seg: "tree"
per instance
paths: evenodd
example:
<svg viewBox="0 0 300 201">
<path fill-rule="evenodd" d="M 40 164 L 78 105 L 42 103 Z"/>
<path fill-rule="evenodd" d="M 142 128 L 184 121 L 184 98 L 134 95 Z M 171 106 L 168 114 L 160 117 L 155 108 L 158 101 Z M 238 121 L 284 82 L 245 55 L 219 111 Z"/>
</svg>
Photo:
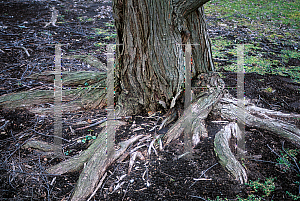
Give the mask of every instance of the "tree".
<svg viewBox="0 0 300 201">
<path fill-rule="evenodd" d="M 228 120 L 241 122 L 249 126 L 254 126 L 264 128 L 300 144 L 300 130 L 293 125 L 277 120 L 271 117 L 284 117 L 284 114 L 255 107 L 246 101 L 246 108 L 239 107 L 236 99 L 224 92 L 224 82 L 214 71 L 211 53 L 210 43 L 206 29 L 203 6 L 208 0 L 162 0 L 158 1 L 148 0 L 113 0 L 113 6 L 117 35 L 117 43 L 124 44 L 116 47 L 116 78 L 117 110 L 119 110 L 119 116 L 137 114 L 143 111 L 156 111 L 160 104 L 164 103 L 170 114 L 179 111 L 182 107 L 178 94 L 183 93 L 184 75 L 184 64 L 185 44 L 192 44 L 192 55 L 193 59 L 192 74 L 192 79 L 200 79 L 199 85 L 208 89 L 205 93 L 201 93 L 195 100 L 184 112 L 177 121 L 164 136 L 165 144 L 167 144 L 184 132 L 193 133 L 192 138 L 194 145 L 199 141 L 200 136 L 206 137 L 207 133 L 205 126 L 205 120 L 210 112 Z M 120 148 L 107 158 L 105 151 L 105 137 L 106 129 L 104 129 L 95 142 L 85 151 L 76 156 L 48 169 L 49 173 L 61 174 L 72 171 L 83 169 L 71 200 L 86 200 L 93 192 L 109 165 L 119 158 L 123 156 L 128 146 L 144 136 L 136 136 L 120 144 Z M 239 139 L 241 134 L 236 123 L 230 123 L 215 135 L 215 150 L 221 164 L 232 173 L 235 178 L 242 183 L 247 181 L 246 172 L 231 152 L 228 143 L 229 138 L 233 135 Z M 104 90 L 91 93 L 96 94 L 93 98 L 98 106 L 103 99 Z M 25 146 L 42 148 L 41 142 L 29 142 Z M 3 96 L 0 101 L 4 105 L 8 105 L 7 96 Z M 71 98 L 81 94 L 80 90 L 69 94 Z M 100 74 L 102 83 L 106 75 Z M 85 102 L 88 98 L 83 96 L 81 101 Z M 171 115 L 166 118 L 173 119 Z M 178 104 L 175 108 L 173 103 Z M 69 82 L 71 77 L 75 74 L 69 76 Z"/>
<path fill-rule="evenodd" d="M 206 24 L 204 18 L 203 5 L 207 0 L 200 1 L 194 0 L 185 2 L 177 0 L 175 1 L 166 1 L 114 0 L 114 7 L 115 19 L 118 37 L 117 43 L 124 44 L 117 47 L 117 76 L 120 87 L 120 95 L 118 98 L 119 105 L 125 108 L 122 115 L 138 113 L 143 109 L 147 111 L 156 111 L 158 101 L 164 101 L 169 107 L 173 98 L 181 90 L 184 83 L 184 64 L 183 60 L 184 50 L 184 44 L 189 43 L 198 45 L 193 46 L 192 52 L 194 63 L 192 67 L 193 78 L 202 73 L 206 73 L 213 70 L 213 66 L 211 54 L 210 43 L 206 29 Z"/>
</svg>

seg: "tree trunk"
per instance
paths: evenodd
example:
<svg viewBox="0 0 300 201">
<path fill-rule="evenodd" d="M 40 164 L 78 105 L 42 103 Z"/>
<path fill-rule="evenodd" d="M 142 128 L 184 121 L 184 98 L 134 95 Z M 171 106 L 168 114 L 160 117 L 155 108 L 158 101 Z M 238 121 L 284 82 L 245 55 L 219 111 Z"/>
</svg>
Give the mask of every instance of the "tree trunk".
<svg viewBox="0 0 300 201">
<path fill-rule="evenodd" d="M 156 111 L 159 100 L 165 102 L 167 107 L 170 106 L 172 98 L 181 90 L 184 83 L 184 44 L 188 43 L 192 43 L 192 55 L 193 59 L 192 72 L 193 78 L 199 74 L 213 70 L 213 65 L 211 56 L 210 41 L 207 34 L 202 5 L 207 1 L 200 1 L 192 0 L 187 2 L 182 0 L 173 1 L 131 0 L 113 0 L 113 8 L 115 16 L 115 22 L 117 30 L 117 43 L 122 45 L 117 45 L 116 72 L 116 76 L 119 85 L 117 88 L 118 102 L 118 106 L 122 108 L 120 115 L 127 115 L 136 114 L 142 111 Z"/>
<path fill-rule="evenodd" d="M 239 121 L 245 117 L 245 124 L 249 126 L 257 126 L 262 127 L 294 141 L 300 144 L 300 133 L 299 129 L 266 116 L 287 116 L 254 107 L 247 107 L 248 111 L 238 107 L 232 97 L 222 98 L 224 90 L 224 83 L 216 73 L 208 73 L 214 71 L 211 53 L 210 43 L 206 29 L 206 24 L 202 5 L 209 0 L 113 0 L 113 7 L 117 34 L 116 63 L 115 76 L 117 105 L 120 111 L 119 116 L 137 114 L 143 111 L 156 111 L 159 103 L 165 103 L 165 108 L 171 108 L 178 94 L 183 90 L 185 66 L 185 44 L 190 43 L 192 47 L 192 56 L 193 60 L 192 71 L 192 78 L 200 77 L 199 86 L 207 88 L 207 91 L 199 96 L 197 100 L 186 109 L 183 116 L 177 121 L 165 135 L 166 144 L 175 139 L 185 130 L 192 132 L 194 145 L 199 142 L 201 136 L 206 138 L 207 134 L 205 120 L 211 111 L 229 120 Z M 97 190 L 97 184 L 109 165 L 119 158 L 124 159 L 128 156 L 124 153 L 128 147 L 137 141 L 143 142 L 152 136 L 135 136 L 128 140 L 119 144 L 121 148 L 113 153 L 112 157 L 107 157 L 105 144 L 106 130 L 99 134 L 97 140 L 84 152 L 47 170 L 50 173 L 60 174 L 81 169 L 86 164 L 81 174 L 71 200 L 86 200 L 90 194 L 94 195 Z M 228 141 L 231 136 L 239 137 L 236 124 L 229 124 L 215 136 L 215 150 L 221 164 L 228 170 L 242 183 L 247 182 L 246 172 L 230 151 Z M 52 151 L 53 147 L 40 142 L 31 142 L 23 146 Z M 92 97 L 98 97 L 101 102 L 106 90 L 93 91 Z M 101 73 L 92 77 L 99 84 L 104 81 L 105 75 Z M 129 173 L 137 153 L 135 152 L 130 162 Z M 151 148 L 156 139 L 149 145 L 148 153 L 151 153 Z M 82 73 L 74 75 L 70 75 L 71 81 Z M 90 103 L 87 96 L 83 97 L 83 102 Z M 255 113 L 264 113 L 264 120 Z M 0 100 L 0 104 L 10 102 L 6 99 Z M 77 91 L 75 95 L 82 96 L 82 91 Z M 84 58 L 95 63 L 95 59 Z M 222 104 L 217 104 L 221 100 Z"/>
</svg>

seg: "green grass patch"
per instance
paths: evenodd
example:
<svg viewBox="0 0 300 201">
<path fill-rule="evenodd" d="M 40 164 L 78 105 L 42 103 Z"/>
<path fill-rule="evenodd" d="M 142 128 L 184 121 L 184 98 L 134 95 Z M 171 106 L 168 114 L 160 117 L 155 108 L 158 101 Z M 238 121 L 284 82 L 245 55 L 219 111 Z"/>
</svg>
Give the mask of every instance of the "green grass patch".
<svg viewBox="0 0 300 201">
<path fill-rule="evenodd" d="M 81 17 L 77 17 L 77 19 L 81 22 L 91 22 L 95 20 L 93 18 Z"/>
<path fill-rule="evenodd" d="M 281 50 L 281 53 L 283 60 L 284 58 L 284 62 L 288 62 L 289 59 L 292 58 L 300 59 L 300 52 L 297 50 Z"/>
<path fill-rule="evenodd" d="M 288 0 L 290 1 L 282 0 L 234 0 L 223 0 L 221 1 L 217 0 L 213 0 L 205 4 L 205 8 L 209 16 L 221 16 L 229 19 L 230 20 L 234 20 L 240 23 L 248 19 L 257 23 L 257 24 L 261 24 L 266 22 L 276 26 L 281 25 L 285 25 L 295 29 L 300 29 L 300 4 L 299 0 Z"/>
<path fill-rule="evenodd" d="M 109 22 L 105 23 L 105 26 L 114 28 L 114 24 Z"/>
<path fill-rule="evenodd" d="M 211 39 L 212 41 L 212 50 L 213 58 L 218 58 L 222 59 L 226 58 L 226 54 L 229 50 L 228 51 L 228 46 L 232 45 L 232 41 L 224 39 L 222 37 L 219 37 Z"/>
<path fill-rule="evenodd" d="M 251 34 L 253 38 L 253 42 L 251 41 L 245 45 L 244 55 L 244 64 L 245 72 L 255 72 L 261 74 L 269 73 L 286 76 L 288 75 L 297 82 L 300 82 L 299 66 L 292 66 L 289 62 L 291 58 L 296 59 L 300 59 L 300 53 L 298 49 L 293 49 L 299 42 L 298 37 L 300 29 L 300 0 L 279 0 L 275 1 L 271 0 L 239 0 L 235 1 L 231 0 L 213 0 L 205 4 L 205 14 L 215 20 L 208 21 L 210 26 L 222 26 L 225 31 L 231 32 L 238 26 L 242 26 L 247 27 L 247 34 Z M 215 62 L 217 71 L 222 67 L 226 70 L 236 72 L 237 68 L 237 55 L 235 47 L 235 41 L 219 36 L 212 39 L 212 56 L 218 60 L 228 61 L 225 66 L 220 62 Z M 270 51 L 262 47 L 260 43 L 269 47 L 272 42 L 276 48 L 276 44 L 282 44 L 284 48 L 274 51 L 270 47 Z M 259 42 L 261 38 L 267 39 L 270 42 Z"/>
<path fill-rule="evenodd" d="M 108 32 L 110 31 L 100 28 L 92 28 L 92 29 L 96 35 L 102 35 L 110 33 Z"/>
</svg>

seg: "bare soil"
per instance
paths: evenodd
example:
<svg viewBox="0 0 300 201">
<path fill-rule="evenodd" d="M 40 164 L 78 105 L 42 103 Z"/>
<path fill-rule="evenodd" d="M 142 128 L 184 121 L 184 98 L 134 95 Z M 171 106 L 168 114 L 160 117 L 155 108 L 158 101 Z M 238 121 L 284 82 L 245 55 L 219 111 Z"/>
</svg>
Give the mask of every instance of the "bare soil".
<svg viewBox="0 0 300 201">
<path fill-rule="evenodd" d="M 266 200 L 291 200 L 286 191 L 299 196 L 299 171 L 296 166 L 288 167 L 277 162 L 280 154 L 285 149 L 296 149 L 300 151 L 299 146 L 287 140 L 279 138 L 271 133 L 255 128 L 246 128 L 246 158 L 241 162 L 246 169 L 249 180 L 257 180 L 264 181 L 268 178 L 275 178 L 275 189 L 267 198 L 262 191 L 255 192 L 252 188 L 246 185 L 241 185 L 218 164 L 213 148 L 214 135 L 223 125 L 211 122 L 215 118 L 210 116 L 207 120 L 209 135 L 208 139 L 203 139 L 195 149 L 194 158 L 190 160 L 178 157 L 184 153 L 183 139 L 179 139 L 173 142 L 157 155 L 153 152 L 145 161 L 137 160 L 130 174 L 128 174 L 129 160 L 113 164 L 108 171 L 108 176 L 92 200 L 203 200 L 214 199 L 218 196 L 222 198 L 235 199 L 237 195 L 245 199 L 251 194 Z M 59 43 L 68 45 L 62 47 L 63 54 L 92 54 L 106 64 L 105 47 L 96 47 L 97 43 L 110 43 L 114 40 L 106 38 L 106 34 L 95 34 L 92 28 L 101 28 L 112 34 L 114 30 L 105 23 L 112 22 L 111 4 L 107 1 L 102 0 L 98 2 L 87 3 L 83 1 L 26 1 L 14 2 L 4 1 L 0 2 L 0 95 L 27 90 L 49 89 L 53 91 L 53 83 L 27 79 L 31 74 L 54 69 L 54 46 L 49 44 Z M 21 145 L 32 139 L 37 139 L 52 142 L 53 138 L 46 135 L 53 135 L 53 117 L 44 115 L 35 115 L 24 109 L 8 110 L 1 107 L 0 120 L 1 133 L 0 138 L 1 159 L 0 172 L 0 200 L 68 200 L 73 191 L 80 172 L 76 172 L 63 175 L 49 175 L 44 169 L 59 162 L 64 159 L 52 158 L 32 149 L 22 149 Z M 293 81 L 290 78 L 276 75 L 261 75 L 254 73 L 245 73 L 245 96 L 251 98 L 256 105 L 266 108 L 291 113 L 300 113 L 300 84 Z M 87 129 L 75 130 L 90 124 L 96 119 L 105 118 L 106 112 L 102 109 L 95 109 L 63 113 L 63 138 L 69 141 L 64 141 L 64 150 L 68 158 L 87 148 L 92 139 L 85 143 L 77 141 L 88 135 L 93 136 L 101 131 L 101 127 L 94 127 Z M 159 131 L 152 128 L 162 122 L 160 117 L 166 112 L 162 110 L 150 117 L 146 113 L 125 120 L 127 124 L 119 128 L 116 134 L 116 141 L 119 142 L 137 134 L 165 134 L 168 128 Z M 90 70 L 98 70 L 78 60 L 62 60 L 62 68 L 67 71 Z M 228 89 L 231 94 L 236 95 L 236 73 L 228 72 L 222 69 L 221 73 Z M 60 16 L 56 27 L 51 26 L 43 27 L 52 18 L 50 9 L 53 5 L 59 10 Z M 220 34 L 226 37 L 232 33 L 221 33 L 218 27 L 210 27 L 212 37 Z M 300 119 L 295 119 L 291 121 L 300 127 Z M 263 46 L 273 46 L 266 41 L 261 40 Z M 300 159 L 300 153 L 295 158 L 296 164 Z M 299 62 L 295 60 L 291 64 L 299 66 Z M 244 34 L 244 38 L 250 38 L 241 30 L 240 35 Z M 28 56 L 21 46 L 25 47 L 30 55 Z M 268 87 L 273 88 L 274 92 L 266 91 Z M 145 146 L 142 152 L 146 155 L 147 150 Z M 51 107 L 46 104 L 42 107 Z"/>
</svg>

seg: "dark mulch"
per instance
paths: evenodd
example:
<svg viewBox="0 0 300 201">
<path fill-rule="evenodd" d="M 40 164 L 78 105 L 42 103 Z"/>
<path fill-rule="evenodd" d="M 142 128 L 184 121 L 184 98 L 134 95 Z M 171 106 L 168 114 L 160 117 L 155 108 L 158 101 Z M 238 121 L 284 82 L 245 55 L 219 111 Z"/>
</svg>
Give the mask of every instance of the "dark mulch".
<svg viewBox="0 0 300 201">
<path fill-rule="evenodd" d="M 93 28 L 101 28 L 111 31 L 104 23 L 112 21 L 111 8 L 109 1 L 102 1 L 91 3 L 65 1 L 37 2 L 21 1 L 17 3 L 0 2 L 0 95 L 32 89 L 53 88 L 53 83 L 40 82 L 26 78 L 31 74 L 54 69 L 54 47 L 46 44 L 63 43 L 69 45 L 61 47 L 64 54 L 92 54 L 105 63 L 105 48 L 95 47 L 95 43 L 107 43 L 112 42 L 104 35 L 91 33 Z M 193 159 L 178 158 L 184 151 L 182 138 L 173 142 L 157 155 L 153 152 L 145 161 L 137 160 L 129 176 L 128 173 L 129 160 L 114 164 L 109 168 L 108 176 L 103 185 L 92 200 L 195 200 L 214 199 L 218 196 L 224 198 L 235 199 L 237 195 L 246 198 L 250 193 L 262 197 L 264 192 L 255 192 L 246 185 L 241 185 L 218 164 L 213 148 L 214 134 L 221 128 L 221 124 L 211 123 L 212 117 L 207 118 L 209 135 L 208 139 L 203 139 L 196 148 Z M 52 138 L 46 135 L 53 135 L 53 117 L 44 115 L 35 115 L 23 109 L 9 110 L 1 108 L 0 119 L 0 127 L 5 126 L 0 135 L 1 162 L 0 171 L 0 200 L 68 200 L 75 187 L 80 172 L 71 173 L 60 176 L 46 174 L 45 169 L 50 166 L 59 163 L 62 159 L 48 157 L 32 149 L 21 149 L 20 146 L 28 140 L 37 139 L 52 142 Z M 246 168 L 249 179 L 254 181 L 259 179 L 264 182 L 267 178 L 275 178 L 275 189 L 266 200 L 292 200 L 287 196 L 286 190 L 298 196 L 299 172 L 285 166 L 276 164 L 279 157 L 274 152 L 279 153 L 283 151 L 282 147 L 299 150 L 299 146 L 265 131 L 254 128 L 246 128 L 246 158 L 242 162 Z M 258 106 L 290 113 L 300 113 L 300 95 L 299 84 L 294 82 L 290 78 L 274 75 L 259 75 L 255 73 L 245 73 L 245 95 L 251 99 Z M 102 131 L 97 127 L 75 131 L 74 130 L 85 126 L 95 119 L 100 119 L 106 116 L 106 112 L 99 109 L 85 111 L 79 111 L 63 114 L 63 138 L 73 142 L 64 141 L 64 150 L 70 157 L 87 148 L 90 140 L 86 143 L 78 142 L 86 136 L 93 136 Z M 126 139 L 135 134 L 164 134 L 167 130 L 156 131 L 153 127 L 161 122 L 160 118 L 163 114 L 158 113 L 150 118 L 146 114 L 126 119 L 127 124 L 121 127 L 116 134 L 117 142 Z M 77 60 L 63 60 L 62 65 L 65 70 L 90 70 L 91 67 Z M 230 93 L 236 94 L 236 74 L 222 70 L 223 78 Z M 49 10 L 54 5 L 64 17 L 57 20 L 65 23 L 57 23 L 58 27 L 43 27 L 45 23 L 49 21 L 51 14 Z M 230 33 L 219 33 L 216 27 L 211 36 Z M 20 46 L 27 47 L 30 56 L 28 57 Z M 274 92 L 263 90 L 269 87 L 273 88 Z M 147 149 L 141 148 L 142 153 L 146 156 Z M 292 121 L 299 126 L 299 118 Z M 290 60 L 291 65 L 300 65 L 294 61 Z M 201 176 L 202 180 L 194 180 Z M 300 159 L 298 154 L 296 161 Z M 115 187 L 121 184 L 120 188 Z"/>
</svg>

